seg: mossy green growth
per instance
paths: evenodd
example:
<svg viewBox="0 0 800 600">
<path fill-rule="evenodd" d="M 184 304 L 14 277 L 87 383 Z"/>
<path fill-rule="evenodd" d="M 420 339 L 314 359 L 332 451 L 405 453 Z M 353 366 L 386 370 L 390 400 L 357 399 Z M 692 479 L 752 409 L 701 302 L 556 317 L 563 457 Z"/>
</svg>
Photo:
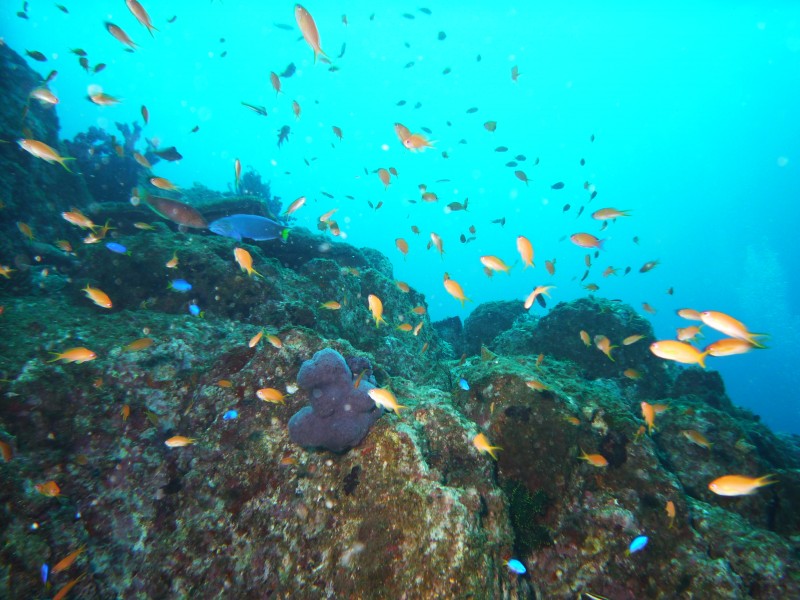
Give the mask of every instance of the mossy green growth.
<svg viewBox="0 0 800 600">
<path fill-rule="evenodd" d="M 532 494 L 525 484 L 516 480 L 509 480 L 502 486 L 508 500 L 511 525 L 514 532 L 514 551 L 516 556 L 526 556 L 532 551 L 552 544 L 552 540 L 549 532 L 546 527 L 537 523 L 538 518 L 544 514 L 550 503 L 550 499 L 544 491 L 539 490 Z"/>
</svg>

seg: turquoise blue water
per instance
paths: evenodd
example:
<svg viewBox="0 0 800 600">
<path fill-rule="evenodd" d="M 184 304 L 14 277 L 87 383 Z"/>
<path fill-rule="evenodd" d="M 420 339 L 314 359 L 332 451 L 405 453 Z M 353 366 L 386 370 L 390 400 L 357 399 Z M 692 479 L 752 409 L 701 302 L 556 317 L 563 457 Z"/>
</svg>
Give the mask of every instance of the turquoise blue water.
<svg viewBox="0 0 800 600">
<path fill-rule="evenodd" d="M 650 318 L 660 338 L 674 337 L 676 328 L 691 324 L 676 317 L 675 309 L 719 310 L 737 317 L 753 331 L 770 333 L 769 350 L 707 361 L 721 372 L 733 401 L 754 410 L 778 431 L 800 432 L 800 410 L 797 403 L 800 326 L 796 243 L 800 212 L 800 118 L 800 5 L 789 2 L 679 2 L 636 8 L 629 2 L 410 2 L 306 3 L 318 25 L 322 46 L 339 70 L 317 61 L 296 27 L 292 2 L 191 1 L 145 4 L 158 30 L 152 38 L 122 2 L 68 2 L 66 15 L 51 2 L 29 1 L 28 20 L 17 19 L 9 2 L 4 8 L 2 37 L 13 49 L 43 51 L 49 61 L 29 63 L 45 76 L 52 68 L 60 72 L 51 87 L 61 100 L 57 108 L 64 139 L 97 125 L 116 133 L 114 121 L 141 121 L 140 107 L 146 105 L 152 117 L 143 134 L 165 146 L 175 145 L 186 158 L 178 163 L 158 163 L 155 174 L 185 187 L 197 182 L 218 190 L 232 185 L 234 159 L 259 171 L 285 203 L 306 195 L 309 203 L 295 214 L 298 224 L 314 228 L 320 214 L 335 208 L 343 238 L 354 245 L 375 247 L 393 259 L 396 276 L 426 294 L 432 317 L 466 316 L 477 303 L 499 299 L 524 299 L 536 284 L 554 285 L 551 303 L 587 295 L 581 284 L 586 251 L 571 244 L 568 235 L 587 231 L 607 240 L 586 281 L 600 286 L 596 294 L 657 310 Z M 534 242 L 536 268 L 486 277 L 478 257 L 493 254 L 512 264 L 519 260 L 514 243 L 519 234 Z M 429 127 L 436 147 L 420 154 L 406 151 L 393 131 L 397 121 L 417 132 Z M 606 206 L 634 211 L 602 231 L 589 214 Z M 98 107 L 85 99 L 90 84 L 124 100 L 115 107 Z M 140 47 L 131 54 L 104 30 L 106 19 L 123 28 Z M 444 272 L 460 283 L 470 300 L 463 308 L 442 287 Z M 86 49 L 91 64 L 107 63 L 102 73 L 87 75 L 68 48 Z M 298 68 L 277 96 L 270 84 L 270 71 L 281 73 L 292 62 Z M 425 248 L 432 231 L 444 239 L 445 257 Z M 386 191 L 374 171 L 382 167 L 399 171 Z M 446 204 L 469 198 L 469 212 L 445 213 Z M 420 202 L 420 183 L 439 196 L 438 203 Z M 292 128 L 288 142 L 277 148 L 277 132 L 284 124 Z M 242 101 L 267 107 L 267 118 L 241 106 Z M 399 236 L 411 245 L 406 260 L 394 246 Z M 638 267 L 649 260 L 660 260 L 658 268 L 641 275 Z M 477 239 L 465 245 L 458 240 L 474 224 Z M 557 259 L 554 277 L 545 272 L 544 259 Z M 620 267 L 620 276 L 601 276 L 607 266 Z M 300 121 L 292 115 L 292 99 L 303 107 Z M 513 174 L 521 168 L 531 180 L 527 186 Z M 597 197 L 590 203 L 585 181 L 595 186 Z M 515 168 L 504 166 L 520 154 L 527 158 Z M 494 134 L 482 126 L 489 119 L 498 123 Z M 521 76 L 512 82 L 511 69 L 517 64 Z M 331 131 L 334 125 L 344 132 L 340 142 Z M 505 227 L 490 222 L 505 217 Z"/>
</svg>

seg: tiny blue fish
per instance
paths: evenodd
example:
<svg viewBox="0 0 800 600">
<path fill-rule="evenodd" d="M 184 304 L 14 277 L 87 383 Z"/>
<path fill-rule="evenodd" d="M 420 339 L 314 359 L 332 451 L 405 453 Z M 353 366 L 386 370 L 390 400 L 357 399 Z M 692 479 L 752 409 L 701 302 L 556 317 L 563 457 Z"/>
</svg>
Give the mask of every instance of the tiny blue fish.
<svg viewBox="0 0 800 600">
<path fill-rule="evenodd" d="M 189 291 L 192 289 L 192 285 L 184 279 L 178 279 L 171 281 L 168 287 L 173 290 L 179 292 L 184 293 Z"/>
<path fill-rule="evenodd" d="M 637 536 L 631 543 L 628 550 L 628 554 L 632 554 L 641 550 L 645 548 L 649 540 L 647 536 Z"/>
<path fill-rule="evenodd" d="M 126 247 L 118 243 L 114 242 L 109 242 L 105 244 L 109 250 L 115 253 L 122 254 L 128 254 L 128 251 Z"/>
<path fill-rule="evenodd" d="M 470 387 L 466 379 L 462 377 L 459 382 L 459 386 L 462 390 L 469 391 Z"/>
<path fill-rule="evenodd" d="M 46 584 L 48 580 L 49 571 L 49 567 L 46 563 L 42 565 L 41 570 L 41 577 L 43 584 Z"/>
<path fill-rule="evenodd" d="M 222 417 L 224 421 L 236 419 L 238 416 L 238 411 L 231 409 L 224 413 L 223 417 Z"/>
<path fill-rule="evenodd" d="M 506 562 L 506 566 L 510 569 L 509 570 L 519 575 L 526 574 L 526 568 L 522 562 L 517 559 L 510 559 Z"/>
<path fill-rule="evenodd" d="M 196 316 L 201 316 L 202 312 L 199 306 L 193 303 L 189 305 L 188 309 L 191 315 Z"/>
</svg>

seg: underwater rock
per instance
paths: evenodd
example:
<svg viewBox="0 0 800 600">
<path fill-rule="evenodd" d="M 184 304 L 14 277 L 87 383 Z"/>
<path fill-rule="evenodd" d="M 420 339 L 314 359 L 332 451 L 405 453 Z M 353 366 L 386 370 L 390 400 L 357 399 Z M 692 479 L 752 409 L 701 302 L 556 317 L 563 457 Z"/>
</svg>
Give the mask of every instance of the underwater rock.
<svg viewBox="0 0 800 600">
<path fill-rule="evenodd" d="M 514 301 L 493 301 L 479 304 L 466 319 L 464 323 L 464 337 L 467 353 L 473 355 L 479 353 L 482 346 L 492 347 L 494 338 L 499 334 L 511 328 L 516 320 L 524 314 L 525 310 L 522 302 Z"/>
<path fill-rule="evenodd" d="M 460 317 L 450 317 L 432 323 L 432 326 L 442 339 L 452 347 L 454 356 L 452 357 L 459 357 L 465 353 L 465 349 L 463 337 L 463 327 Z"/>
<path fill-rule="evenodd" d="M 383 412 L 366 393 L 376 386 L 363 377 L 357 389 L 353 387 L 355 378 L 343 357 L 336 350 L 326 349 L 316 353 L 313 358 L 303 363 L 297 377 L 297 382 L 301 389 L 307 390 L 312 404 L 303 408 L 290 419 L 288 425 L 290 439 L 301 446 L 326 449 L 336 453 L 341 453 L 359 444 L 367 434 L 370 428 Z"/>
</svg>

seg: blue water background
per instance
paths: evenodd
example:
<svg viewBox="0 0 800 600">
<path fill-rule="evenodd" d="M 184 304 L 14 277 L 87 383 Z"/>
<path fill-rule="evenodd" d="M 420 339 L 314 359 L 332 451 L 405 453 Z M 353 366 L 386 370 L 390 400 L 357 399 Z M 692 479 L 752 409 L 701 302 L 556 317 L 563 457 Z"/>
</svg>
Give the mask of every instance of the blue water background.
<svg viewBox="0 0 800 600">
<path fill-rule="evenodd" d="M 576 232 L 592 232 L 608 240 L 587 281 L 601 286 L 598 295 L 627 301 L 639 310 L 645 300 L 659 311 L 650 318 L 659 337 L 673 337 L 675 328 L 691 324 L 676 317 L 675 309 L 721 310 L 737 317 L 754 331 L 770 332 L 769 350 L 725 358 L 709 358 L 709 367 L 721 370 L 732 400 L 757 412 L 776 430 L 800 432 L 798 227 L 800 223 L 800 117 L 800 4 L 789 2 L 530 2 L 317 2 L 305 4 L 318 23 L 323 47 L 340 71 L 317 62 L 295 26 L 292 2 L 143 2 L 159 31 L 152 37 L 134 19 L 122 2 L 66 2 L 71 14 L 63 14 L 50 2 L 30 1 L 27 22 L 14 17 L 18 2 L 4 5 L 2 37 L 17 51 L 40 50 L 50 58 L 46 64 L 28 62 L 44 76 L 53 67 L 60 73 L 51 86 L 61 100 L 58 109 L 64 138 L 97 125 L 115 133 L 113 122 L 141 120 L 140 105 L 147 105 L 152 118 L 143 135 L 177 147 L 186 158 L 179 163 L 158 163 L 154 173 L 187 187 L 196 181 L 218 190 L 232 185 L 234 158 L 258 170 L 286 204 L 303 194 L 310 200 L 297 214 L 297 224 L 315 228 L 320 214 L 338 207 L 335 217 L 349 243 L 377 248 L 393 259 L 395 276 L 425 293 L 432 317 L 465 316 L 481 301 L 526 297 L 536 284 L 555 284 L 552 303 L 586 295 L 580 283 L 586 252 L 562 238 Z M 486 278 L 478 257 L 489 253 L 514 264 L 516 236 L 525 235 L 534 243 L 536 268 Z M 415 154 L 402 147 L 392 129 L 400 121 L 415 132 L 429 126 L 437 149 Z M 605 207 L 634 210 L 602 233 L 589 213 Z M 97 107 L 85 98 L 90 83 L 125 101 L 117 107 Z M 131 54 L 104 30 L 105 19 L 122 27 L 140 47 Z M 463 308 L 441 286 L 445 271 L 459 282 L 472 301 Z M 106 71 L 86 75 L 69 48 L 85 48 L 91 63 L 108 63 Z M 277 96 L 269 82 L 269 71 L 281 72 L 292 61 L 298 68 Z M 519 153 L 530 182 L 526 187 L 504 164 Z M 374 169 L 394 166 L 400 174 L 385 191 Z M 445 259 L 424 248 L 433 230 L 444 239 Z M 439 195 L 439 203 L 418 203 L 420 182 Z M 469 197 L 469 212 L 444 213 L 445 204 Z M 578 220 L 576 210 L 588 200 L 585 181 L 595 184 L 598 194 Z M 634 268 L 628 277 L 601 277 L 608 265 Z M 261 117 L 240 106 L 240 101 L 266 106 L 270 116 Z M 277 132 L 283 124 L 292 127 L 289 142 L 277 149 Z M 464 246 L 457 237 L 475 226 L 478 240 Z M 645 261 L 659 259 L 662 265 L 643 276 L 637 271 Z M 400 236 L 412 247 L 405 261 L 394 246 Z M 543 260 L 557 258 L 555 277 L 547 275 Z M 298 122 L 290 108 L 294 98 L 303 108 Z M 495 134 L 482 128 L 486 120 L 498 121 Z M 511 66 L 519 65 L 519 81 L 511 81 Z M 334 138 L 332 125 L 343 129 L 343 141 Z M 566 183 L 563 191 L 549 189 L 558 180 Z M 489 222 L 505 216 L 505 227 Z M 366 203 L 385 203 L 375 212 Z M 344 58 L 335 59 L 346 42 Z"/>
</svg>

